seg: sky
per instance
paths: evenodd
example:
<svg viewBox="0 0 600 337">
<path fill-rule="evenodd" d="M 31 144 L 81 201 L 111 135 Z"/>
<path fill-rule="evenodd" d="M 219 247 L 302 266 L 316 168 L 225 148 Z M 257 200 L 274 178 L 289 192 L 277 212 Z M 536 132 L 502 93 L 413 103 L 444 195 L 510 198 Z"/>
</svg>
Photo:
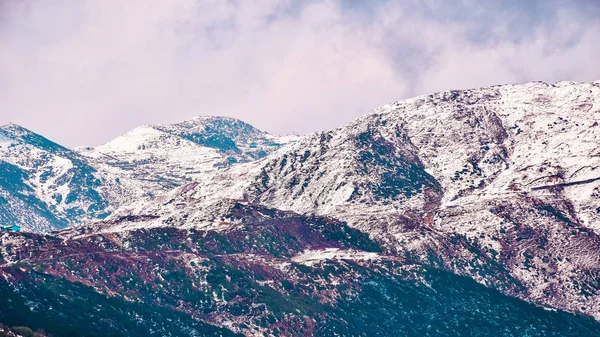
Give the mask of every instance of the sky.
<svg viewBox="0 0 600 337">
<path fill-rule="evenodd" d="M 592 82 L 600 79 L 600 0 L 395 0 L 325 0 L 321 1 L 259 0 L 0 0 L 0 124 L 15 122 L 66 146 L 99 145 L 143 124 L 174 123 L 200 115 L 213 115 L 239 118 L 263 130 L 277 134 L 302 134 L 337 127 L 389 102 L 438 91 L 534 81 L 556 82 L 562 80 Z"/>
</svg>

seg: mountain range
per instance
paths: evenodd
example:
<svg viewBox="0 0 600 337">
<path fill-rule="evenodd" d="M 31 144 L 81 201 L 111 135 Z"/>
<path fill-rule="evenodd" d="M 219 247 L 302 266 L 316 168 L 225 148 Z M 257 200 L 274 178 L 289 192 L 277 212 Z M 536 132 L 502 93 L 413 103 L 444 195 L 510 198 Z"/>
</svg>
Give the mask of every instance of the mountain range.
<svg viewBox="0 0 600 337">
<path fill-rule="evenodd" d="M 600 83 L 532 83 L 436 93 L 391 103 L 339 128 L 298 137 L 276 137 L 233 118 L 201 117 L 173 125 L 142 126 L 99 147 L 69 149 L 12 123 L 0 128 L 0 222 L 21 225 L 25 232 L 0 235 L 0 282 L 0 323 L 43 328 L 54 335 L 99 335 L 396 336 L 594 336 L 600 331 Z"/>
<path fill-rule="evenodd" d="M 11 124 L 0 126 L 0 165 L 2 172 L 0 186 L 1 223 L 18 223 L 25 231 L 42 232 L 65 228 L 72 225 L 106 218 L 118 208 L 132 200 L 151 200 L 156 196 L 199 177 L 208 172 L 237 163 L 244 163 L 263 157 L 295 137 L 277 137 L 258 130 L 243 122 L 230 118 L 201 117 L 173 125 L 142 126 L 102 146 L 68 149 L 18 125 Z"/>
</svg>

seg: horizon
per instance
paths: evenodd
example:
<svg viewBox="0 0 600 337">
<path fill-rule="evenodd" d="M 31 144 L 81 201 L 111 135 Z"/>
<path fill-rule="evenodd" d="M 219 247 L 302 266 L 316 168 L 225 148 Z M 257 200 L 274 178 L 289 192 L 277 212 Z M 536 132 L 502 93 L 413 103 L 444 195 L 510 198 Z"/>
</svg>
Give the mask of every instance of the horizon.
<svg viewBox="0 0 600 337">
<path fill-rule="evenodd" d="M 553 82 L 562 81 L 592 82 L 600 78 L 600 65 L 593 59 L 600 51 L 596 38 L 600 33 L 600 3 L 592 0 L 479 1 L 463 0 L 452 3 L 436 0 L 426 2 L 375 0 L 364 2 L 350 0 L 243 2 L 211 3 L 188 0 L 180 2 L 158 2 L 152 7 L 143 1 L 119 2 L 91 0 L 82 1 L 66 0 L 51 5 L 30 0 L 0 2 L 0 99 L 3 111 L 0 123 L 14 122 L 69 147 L 88 146 L 102 144 L 140 125 L 171 124 L 200 115 L 233 117 L 273 134 L 303 134 L 330 129 L 348 122 L 384 104 L 434 92 L 536 81 Z"/>
<path fill-rule="evenodd" d="M 600 0 L 0 0 L 0 225 L 0 283 L 0 336 L 64 337 L 77 336 L 294 336 L 429 337 L 600 336 L 600 61 Z"/>
<path fill-rule="evenodd" d="M 83 148 L 91 148 L 103 145 L 136 129 L 147 126 L 164 125 L 169 125 L 181 123 L 202 118 L 216 118 L 231 119 L 243 122 L 261 131 L 266 132 L 272 135 L 284 137 L 287 136 L 297 136 L 301 137 L 315 133 L 332 130 L 342 126 L 347 123 L 362 117 L 383 106 L 403 101 L 443 92 L 456 91 L 453 89 L 426 93 L 402 99 L 384 103 L 370 109 L 361 115 L 357 116 L 351 120 L 324 130 L 317 130 L 304 133 L 296 133 L 278 134 L 267 131 L 240 118 L 228 116 L 210 115 L 198 115 L 171 123 L 155 124 L 144 124 L 138 125 L 113 138 L 107 140 L 102 143 L 96 144 L 87 144 L 71 146 L 56 142 L 51 138 L 40 132 L 21 124 L 10 121 L 6 123 L 0 124 L 0 128 L 12 125 L 22 128 L 39 135 L 59 145 L 64 146 L 70 149 Z M 540 83 L 548 85 L 554 85 L 563 82 L 570 82 L 575 84 L 596 83 L 600 83 L 600 79 L 588 82 L 581 82 L 577 81 L 561 80 L 554 82 L 536 81 L 532 81 L 517 83 L 498 84 L 481 87 L 477 87 L 462 89 L 457 89 L 457 91 L 465 91 L 506 86 L 520 86 L 529 84 Z"/>
</svg>

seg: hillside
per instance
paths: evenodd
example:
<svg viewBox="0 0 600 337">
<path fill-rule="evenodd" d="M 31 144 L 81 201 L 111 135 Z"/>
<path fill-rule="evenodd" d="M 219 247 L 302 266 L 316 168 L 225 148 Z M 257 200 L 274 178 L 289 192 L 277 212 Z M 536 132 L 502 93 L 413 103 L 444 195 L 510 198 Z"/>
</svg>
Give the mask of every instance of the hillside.
<svg viewBox="0 0 600 337">
<path fill-rule="evenodd" d="M 2 236 L 3 257 L 0 282 L 0 321 L 37 327 L 42 326 L 55 337 L 81 333 L 91 336 L 229 336 L 238 333 L 249 336 L 463 336 L 474 331 L 480 336 L 591 336 L 600 331 L 600 324 L 591 318 L 537 307 L 483 286 L 468 278 L 421 264 L 417 261 L 391 254 L 363 233 L 333 219 L 295 214 L 257 206 L 232 202 L 222 216 L 237 224 L 220 230 L 185 230 L 169 227 L 84 235 L 82 227 L 54 235 L 8 234 Z"/>
<path fill-rule="evenodd" d="M 219 222 L 205 216 L 205 206 L 223 198 L 231 198 L 302 213 L 313 213 L 343 220 L 401 256 L 415 256 L 421 261 L 464 275 L 509 294 L 539 304 L 600 316 L 598 282 L 600 241 L 597 230 L 599 213 L 598 147 L 600 108 L 600 84 L 561 82 L 556 84 L 534 83 L 438 93 L 390 104 L 338 129 L 306 136 L 262 160 L 207 174 L 196 182 L 176 190 L 159 203 L 139 203 L 122 208 L 115 216 L 156 215 L 160 217 L 135 226 L 217 226 Z M 133 224 L 124 223 L 107 230 L 117 231 Z"/>
<path fill-rule="evenodd" d="M 68 149 L 18 125 L 11 124 L 0 127 L 0 211 L 0 223 L 19 224 L 26 231 L 45 232 L 105 218 L 117 208 L 134 200 L 149 200 L 206 173 L 241 162 L 248 162 L 264 156 L 280 147 L 284 143 L 294 139 L 273 136 L 235 119 L 215 117 L 200 117 L 173 125 L 160 125 L 140 127 L 102 146 L 91 148 Z"/>
<path fill-rule="evenodd" d="M 143 126 L 99 147 L 68 150 L 16 126 L 4 126 L 2 154 L 5 176 L 0 186 L 7 205 L 7 221 L 62 223 L 33 229 L 68 228 L 47 234 L 11 233 L 0 235 L 0 286 L 14 315 L 0 310 L 0 322 L 49 329 L 48 320 L 77 329 L 90 323 L 88 316 L 107 322 L 115 335 L 134 334 L 178 335 L 183 327 L 197 335 L 209 333 L 281 336 L 397 336 L 459 336 L 475 330 L 482 336 L 586 336 L 599 334 L 600 304 L 600 83 L 561 82 L 553 84 L 533 83 L 437 93 L 391 103 L 339 128 L 298 137 L 276 137 L 229 118 L 203 117 L 173 125 Z M 45 197 L 57 192 L 76 195 L 73 205 Z M 151 312 L 165 309 L 172 332 L 156 328 L 164 323 Z M 94 308 L 78 299 L 93 296 L 108 309 Z M 81 313 L 70 323 L 61 320 L 60 312 Z M 67 293 L 69 301 L 54 301 Z M 59 306 L 58 314 L 46 309 Z"/>
</svg>

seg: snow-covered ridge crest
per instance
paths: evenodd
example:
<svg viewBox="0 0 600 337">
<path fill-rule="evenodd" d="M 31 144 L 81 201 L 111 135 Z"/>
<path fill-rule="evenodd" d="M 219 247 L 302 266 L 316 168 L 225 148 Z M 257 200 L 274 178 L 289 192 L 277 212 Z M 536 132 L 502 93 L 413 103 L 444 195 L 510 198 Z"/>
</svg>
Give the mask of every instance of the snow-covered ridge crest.
<svg viewBox="0 0 600 337">
<path fill-rule="evenodd" d="M 506 180 L 516 162 L 510 156 L 516 151 L 527 152 L 527 157 L 516 156 L 522 162 L 533 160 L 543 163 L 553 158 L 563 160 L 565 154 L 548 151 L 551 146 L 546 140 L 555 141 L 554 148 L 566 142 L 545 130 L 524 131 L 534 120 L 538 128 L 556 123 L 562 119 L 561 115 L 572 114 L 575 131 L 562 133 L 559 137 L 574 137 L 568 141 L 583 143 L 568 151 L 577 150 L 582 158 L 592 155 L 596 139 L 594 123 L 599 117 L 596 105 L 599 87 L 594 84 L 577 84 L 573 82 L 561 82 L 552 85 L 536 82 L 522 85 L 511 85 L 426 95 L 386 105 L 345 126 L 329 131 L 308 135 L 261 160 L 202 175 L 196 187 L 195 197 L 199 199 L 218 199 L 225 196 L 242 199 L 255 199 L 282 209 L 322 213 L 335 212 L 337 205 L 354 204 L 356 198 L 362 198 L 372 206 L 379 204 L 390 206 L 396 210 L 411 206 L 404 197 L 411 199 L 420 195 L 411 193 L 410 189 L 426 191 L 431 203 L 443 196 L 445 202 L 450 204 L 458 198 L 494 189 L 494 193 L 509 195 L 519 186 L 531 185 L 526 190 L 541 182 L 536 175 L 527 181 Z M 398 185 L 415 183 L 414 178 L 419 178 L 414 186 L 399 186 L 395 192 L 388 181 L 381 183 L 382 178 L 389 179 L 390 169 L 402 166 L 407 180 L 392 181 Z M 373 189 L 360 190 L 364 186 L 388 188 L 380 195 L 367 197 L 361 194 L 374 193 Z M 574 164 L 573 172 L 581 176 L 589 172 Z M 373 173 L 364 167 L 365 163 L 374 165 Z M 390 160 L 399 160 L 402 165 L 391 166 Z M 424 200 L 414 202 L 417 207 L 422 207 Z M 554 95 L 559 100 L 549 104 Z M 528 150 L 534 145 L 539 147 L 533 151 Z"/>
<path fill-rule="evenodd" d="M 92 175 L 132 193 L 111 199 L 110 207 L 122 206 L 104 221 L 90 225 L 90 231 L 127 233 L 142 228 L 173 227 L 217 231 L 237 228 L 240 223 L 226 218 L 235 205 L 252 205 L 251 217 L 262 217 L 263 209 L 323 216 L 338 219 L 367 234 L 392 254 L 471 277 L 481 283 L 537 304 L 600 317 L 600 294 L 597 283 L 600 267 L 600 158 L 599 153 L 600 83 L 559 82 L 555 84 L 535 83 L 443 92 L 391 103 L 339 128 L 302 137 L 283 146 L 279 139 L 228 119 L 203 118 L 168 126 L 148 126 L 137 129 L 115 141 L 97 148 L 78 150 L 75 156 L 95 170 Z M 30 167 L 8 168 L 35 192 L 27 178 Z M 51 153 L 63 153 L 60 148 Z"/>
<path fill-rule="evenodd" d="M 600 141 L 600 84 L 561 82 L 554 84 L 532 83 L 436 93 L 389 104 L 339 128 L 306 136 L 260 160 L 214 171 L 200 177 L 194 186 L 177 190 L 168 197 L 168 203 L 178 205 L 177 214 L 195 211 L 199 207 L 223 198 L 236 199 L 300 213 L 314 213 L 338 218 L 363 231 L 396 253 L 429 261 L 535 303 L 600 316 L 600 295 L 580 289 L 595 289 L 593 277 L 600 268 L 600 160 L 598 153 Z M 161 206 L 148 204 L 141 209 L 171 212 Z"/>
<path fill-rule="evenodd" d="M 116 139 L 98 147 L 87 147 L 70 150 L 18 125 L 8 124 L 0 128 L 0 166 L 6 181 L 0 181 L 0 193 L 1 223 L 19 223 L 25 231 L 47 231 L 105 218 L 121 206 L 133 201 L 150 200 L 178 186 L 183 185 L 202 175 L 234 164 L 256 160 L 278 149 L 286 142 L 294 141 L 295 137 L 280 137 L 268 134 L 236 119 L 219 117 L 199 117 L 172 125 L 148 125 L 137 128 Z"/>
<path fill-rule="evenodd" d="M 108 170 L 128 170 L 139 179 L 143 175 L 170 187 L 182 184 L 203 174 L 238 163 L 249 162 L 263 157 L 275 150 L 285 143 L 294 140 L 287 137 L 278 137 L 257 129 L 246 123 L 232 118 L 204 116 L 199 116 L 187 121 L 170 125 L 147 125 L 139 127 L 103 145 L 93 148 L 79 148 L 81 154 L 97 161 Z"/>
</svg>

